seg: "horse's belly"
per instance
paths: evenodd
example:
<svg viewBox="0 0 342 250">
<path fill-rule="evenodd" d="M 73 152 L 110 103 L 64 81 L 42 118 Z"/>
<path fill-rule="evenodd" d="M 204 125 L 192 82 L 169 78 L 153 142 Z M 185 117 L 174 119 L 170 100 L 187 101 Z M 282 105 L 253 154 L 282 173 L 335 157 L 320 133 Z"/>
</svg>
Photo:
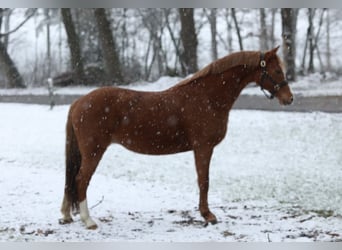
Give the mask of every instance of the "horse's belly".
<svg viewBox="0 0 342 250">
<path fill-rule="evenodd" d="M 159 155 L 164 154 L 170 154 L 187 151 L 191 149 L 191 146 L 182 132 L 176 131 L 153 131 L 155 132 L 147 133 L 126 134 L 118 137 L 114 136 L 113 141 L 114 143 L 118 143 L 122 145 L 128 149 L 135 152 L 145 154 Z"/>
</svg>

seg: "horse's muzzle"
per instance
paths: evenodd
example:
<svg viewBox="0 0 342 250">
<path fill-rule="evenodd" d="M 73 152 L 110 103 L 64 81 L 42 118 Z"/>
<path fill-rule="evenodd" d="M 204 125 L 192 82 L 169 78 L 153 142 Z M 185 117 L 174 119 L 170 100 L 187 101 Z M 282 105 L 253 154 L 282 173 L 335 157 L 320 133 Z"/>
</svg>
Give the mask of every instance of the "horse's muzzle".
<svg viewBox="0 0 342 250">
<path fill-rule="evenodd" d="M 293 103 L 294 99 L 293 95 L 291 95 L 290 98 L 286 99 L 287 100 L 283 100 L 282 99 L 281 104 L 286 106 L 288 105 L 291 105 Z"/>
</svg>

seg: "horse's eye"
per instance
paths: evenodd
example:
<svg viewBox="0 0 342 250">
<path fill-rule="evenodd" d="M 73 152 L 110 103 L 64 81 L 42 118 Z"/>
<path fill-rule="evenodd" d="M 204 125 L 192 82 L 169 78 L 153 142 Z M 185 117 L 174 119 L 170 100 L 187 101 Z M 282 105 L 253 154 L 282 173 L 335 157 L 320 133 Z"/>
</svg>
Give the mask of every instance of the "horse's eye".
<svg viewBox="0 0 342 250">
<path fill-rule="evenodd" d="M 275 73 L 279 75 L 283 73 L 281 70 L 276 70 Z"/>
</svg>

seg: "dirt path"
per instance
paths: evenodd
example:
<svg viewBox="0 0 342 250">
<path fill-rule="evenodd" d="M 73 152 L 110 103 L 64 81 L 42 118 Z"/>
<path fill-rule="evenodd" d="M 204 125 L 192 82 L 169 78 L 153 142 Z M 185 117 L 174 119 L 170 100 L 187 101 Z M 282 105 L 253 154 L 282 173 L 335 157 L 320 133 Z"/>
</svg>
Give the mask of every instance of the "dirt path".
<svg viewBox="0 0 342 250">
<path fill-rule="evenodd" d="M 233 108 L 238 109 L 264 110 L 275 111 L 285 111 L 308 112 L 318 111 L 325 112 L 342 112 L 342 96 L 326 96 L 309 97 L 297 96 L 294 103 L 290 106 L 285 107 L 278 105 L 277 100 L 269 100 L 262 96 L 257 96 L 241 95 L 236 102 Z M 13 103 L 41 104 L 49 105 L 50 103 L 49 97 L 44 95 L 20 95 L 18 96 L 0 96 L 0 102 Z M 56 105 L 61 105 L 70 104 L 76 99 L 80 97 L 79 95 L 57 95 L 53 98 Z"/>
<path fill-rule="evenodd" d="M 233 108 L 240 109 L 267 110 L 274 111 L 285 111 L 308 112 L 318 111 L 325 112 L 342 112 L 342 96 L 328 96 L 306 97 L 301 96 L 295 97 L 294 103 L 290 106 L 286 106 L 286 107 L 278 105 L 277 100 L 269 100 L 262 96 L 253 96 L 241 95 L 235 104 Z"/>
</svg>

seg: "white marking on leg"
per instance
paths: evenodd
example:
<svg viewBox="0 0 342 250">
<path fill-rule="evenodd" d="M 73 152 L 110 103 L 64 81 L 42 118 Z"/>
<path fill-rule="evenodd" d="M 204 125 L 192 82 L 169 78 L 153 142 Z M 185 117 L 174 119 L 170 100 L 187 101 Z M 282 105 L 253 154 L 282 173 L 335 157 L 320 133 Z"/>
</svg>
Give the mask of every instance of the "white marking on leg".
<svg viewBox="0 0 342 250">
<path fill-rule="evenodd" d="M 59 220 L 60 224 L 64 224 L 71 223 L 73 221 L 71 215 L 71 204 L 67 198 L 66 199 L 66 195 L 65 194 L 63 200 L 61 210 L 63 217 L 63 218 Z"/>
<path fill-rule="evenodd" d="M 80 215 L 81 219 L 85 224 L 88 229 L 96 229 L 97 227 L 96 223 L 95 223 L 89 215 L 89 212 L 87 203 L 87 199 L 83 200 L 85 201 L 80 202 L 79 206 L 80 208 Z"/>
</svg>

